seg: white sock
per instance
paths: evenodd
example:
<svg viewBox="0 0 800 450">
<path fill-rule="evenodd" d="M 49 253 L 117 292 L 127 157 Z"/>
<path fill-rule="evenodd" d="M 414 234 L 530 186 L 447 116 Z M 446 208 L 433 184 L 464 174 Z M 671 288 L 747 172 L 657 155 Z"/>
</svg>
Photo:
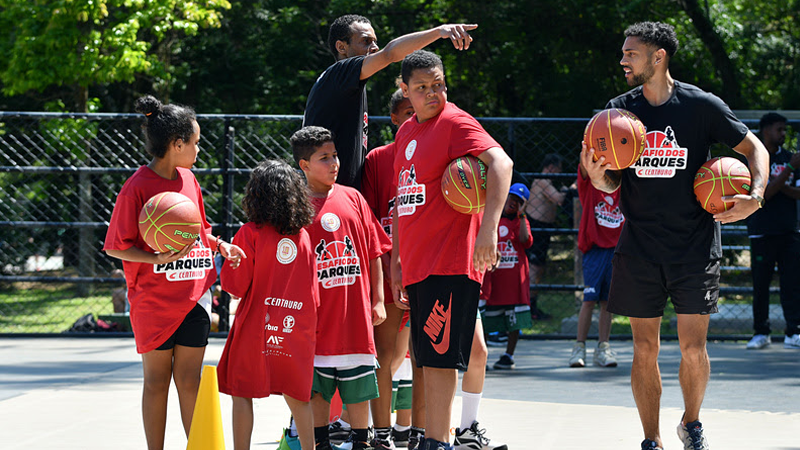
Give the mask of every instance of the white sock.
<svg viewBox="0 0 800 450">
<path fill-rule="evenodd" d="M 482 393 L 471 393 L 462 391 L 462 405 L 461 424 L 460 428 L 462 431 L 471 427 L 473 422 L 477 420 L 477 416 L 480 402 L 482 397 Z"/>
<path fill-rule="evenodd" d="M 343 426 L 341 427 L 348 429 L 346 428 L 351 428 L 351 425 L 345 421 L 340 418 L 339 418 L 335 421 L 338 422 Z"/>
<path fill-rule="evenodd" d="M 403 426 L 396 423 L 393 427 L 396 431 L 401 432 L 403 432 L 408 430 L 412 427 L 410 426 Z"/>
<path fill-rule="evenodd" d="M 298 435 L 295 421 L 293 417 L 292 417 L 290 421 L 289 434 L 290 437 L 298 437 Z"/>
</svg>

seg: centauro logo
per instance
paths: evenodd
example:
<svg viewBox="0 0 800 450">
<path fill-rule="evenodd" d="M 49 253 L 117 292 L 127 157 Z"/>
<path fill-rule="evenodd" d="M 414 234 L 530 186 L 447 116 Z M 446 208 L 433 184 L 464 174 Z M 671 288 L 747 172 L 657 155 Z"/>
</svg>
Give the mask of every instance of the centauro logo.
<svg viewBox="0 0 800 450">
<path fill-rule="evenodd" d="M 330 289 L 338 286 L 351 285 L 355 284 L 357 278 L 361 276 L 360 258 L 358 256 L 352 241 L 346 234 L 343 241 L 333 241 L 329 243 L 322 238 L 315 249 L 318 279 L 324 289 Z"/>
<path fill-rule="evenodd" d="M 501 255 L 499 263 L 497 267 L 499 269 L 507 269 L 514 268 L 519 261 L 519 257 L 517 252 L 513 245 L 512 240 L 508 240 L 503 242 L 498 242 L 497 248 Z"/>
<path fill-rule="evenodd" d="M 594 216 L 599 226 L 610 228 L 618 228 L 621 226 L 625 219 L 618 206 L 614 206 L 614 202 L 613 198 L 609 196 L 605 196 L 604 201 L 598 202 L 594 209 Z"/>
<path fill-rule="evenodd" d="M 178 260 L 164 264 L 157 264 L 153 266 L 155 273 L 164 273 L 169 282 L 199 279 L 203 279 L 206 275 L 207 271 L 214 268 L 212 251 L 207 248 L 197 246 L 200 241 L 197 241 L 194 248 L 184 257 Z"/>
<path fill-rule="evenodd" d="M 416 210 L 417 206 L 426 204 L 426 185 L 417 183 L 415 166 L 412 164 L 409 169 L 402 168 L 398 180 L 398 185 L 397 194 L 395 202 L 395 206 L 398 212 L 398 217 L 413 214 Z"/>
<path fill-rule="evenodd" d="M 688 150 L 679 146 L 672 127 L 668 126 L 664 131 L 651 131 L 647 133 L 646 138 L 647 146 L 642 155 L 635 164 L 631 166 L 635 171 L 636 175 L 641 178 L 673 178 L 677 170 L 684 170 L 687 166 L 687 162 Z"/>
</svg>

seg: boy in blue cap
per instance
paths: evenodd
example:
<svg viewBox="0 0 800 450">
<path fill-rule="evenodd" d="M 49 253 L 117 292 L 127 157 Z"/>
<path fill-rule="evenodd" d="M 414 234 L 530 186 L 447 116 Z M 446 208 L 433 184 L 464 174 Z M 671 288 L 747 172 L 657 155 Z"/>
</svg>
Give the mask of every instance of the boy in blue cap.
<svg viewBox="0 0 800 450">
<path fill-rule="evenodd" d="M 487 271 L 483 281 L 481 298 L 486 301 L 486 308 L 483 317 L 485 332 L 509 332 L 506 352 L 492 367 L 498 370 L 508 370 L 514 368 L 513 354 L 520 335 L 520 329 L 532 327 L 532 320 L 530 314 L 530 284 L 528 260 L 523 252 L 532 245 L 533 240 L 528 222 L 525 218 L 524 205 L 529 197 L 529 190 L 523 183 L 516 183 L 511 186 L 498 227 L 498 242 L 497 249 L 500 256 L 498 264 L 494 271 Z"/>
</svg>

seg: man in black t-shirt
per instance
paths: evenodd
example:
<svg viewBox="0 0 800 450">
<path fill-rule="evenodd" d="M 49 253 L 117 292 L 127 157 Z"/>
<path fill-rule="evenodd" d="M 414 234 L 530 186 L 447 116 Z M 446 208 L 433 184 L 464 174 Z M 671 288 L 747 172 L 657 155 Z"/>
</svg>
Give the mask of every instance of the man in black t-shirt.
<svg viewBox="0 0 800 450">
<path fill-rule="evenodd" d="M 635 165 L 620 171 L 607 170 L 604 156 L 594 161 L 594 150 L 582 145 L 581 161 L 595 187 L 606 193 L 621 189 L 620 206 L 626 219 L 614 256 L 608 311 L 630 317 L 634 346 L 631 382 L 644 433 L 643 449 L 662 449 L 659 428 L 661 381 L 658 360 L 661 318 L 669 296 L 677 313 L 678 331 L 682 357 L 679 378 L 686 410 L 677 431 L 686 448 L 709 449 L 698 417 L 710 373 L 706 342 L 709 314 L 717 311 L 721 253 L 719 224 L 742 220 L 759 208 L 766 183 L 768 154 L 761 143 L 718 97 L 672 78 L 667 65 L 679 47 L 673 26 L 661 23 L 645 22 L 632 25 L 625 32 L 621 63 L 628 85 L 638 87 L 610 101 L 606 107 L 627 109 L 637 115 L 647 129 L 647 148 Z M 709 147 L 719 141 L 747 157 L 752 175 L 751 194 L 730 197 L 736 204 L 729 210 L 712 216 L 701 208 L 693 193 L 693 179 L 699 167 L 710 158 Z"/>
<path fill-rule="evenodd" d="M 337 182 L 351 187 L 360 188 L 363 166 L 367 150 L 368 116 L 367 112 L 366 81 L 373 75 L 393 62 L 399 62 L 407 55 L 426 46 L 439 39 L 450 39 L 457 50 L 467 50 L 472 39 L 468 32 L 478 25 L 459 24 L 447 25 L 405 35 L 390 41 L 383 49 L 379 49 L 375 32 L 369 20 L 361 15 L 345 15 L 336 19 L 330 27 L 328 39 L 329 49 L 337 61 L 323 72 L 313 86 L 309 94 L 304 115 L 303 126 L 316 125 L 333 131 L 335 145 L 341 164 Z"/>
<path fill-rule="evenodd" d="M 751 242 L 751 271 L 753 279 L 753 303 L 754 335 L 747 345 L 746 349 L 761 349 L 770 345 L 769 302 L 769 288 L 777 262 L 780 280 L 780 299 L 786 324 L 784 342 L 784 348 L 800 349 L 800 269 L 800 236 L 797 218 L 797 201 L 800 197 L 800 153 L 790 153 L 781 147 L 785 140 L 786 128 L 786 117 L 776 113 L 767 113 L 760 119 L 759 128 L 762 140 L 770 155 L 769 181 L 764 193 L 765 207 L 753 214 L 748 221 L 748 232 Z"/>
</svg>

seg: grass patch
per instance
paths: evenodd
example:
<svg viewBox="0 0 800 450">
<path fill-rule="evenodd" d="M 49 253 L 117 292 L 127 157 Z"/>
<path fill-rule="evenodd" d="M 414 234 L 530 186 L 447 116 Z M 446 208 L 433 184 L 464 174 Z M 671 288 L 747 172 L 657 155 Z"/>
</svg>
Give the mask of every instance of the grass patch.
<svg viewBox="0 0 800 450">
<path fill-rule="evenodd" d="M 0 333 L 59 333 L 68 330 L 78 318 L 92 312 L 96 317 L 100 314 L 109 314 L 113 312 L 111 301 L 111 292 L 117 286 L 96 286 L 92 295 L 81 297 L 75 285 L 62 283 L 45 285 L 40 283 L 15 283 L 11 286 L 0 290 Z"/>
</svg>

